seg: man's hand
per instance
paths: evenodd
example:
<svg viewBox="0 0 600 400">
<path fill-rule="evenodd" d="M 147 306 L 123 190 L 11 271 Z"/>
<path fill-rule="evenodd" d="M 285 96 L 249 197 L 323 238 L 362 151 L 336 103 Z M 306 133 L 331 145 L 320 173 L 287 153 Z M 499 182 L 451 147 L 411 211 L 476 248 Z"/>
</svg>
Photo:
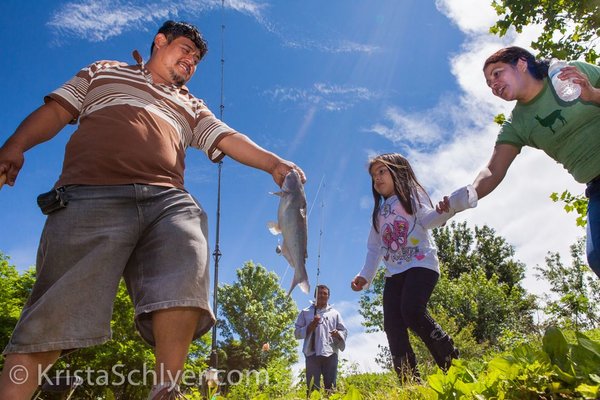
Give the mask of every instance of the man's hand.
<svg viewBox="0 0 600 400">
<path fill-rule="evenodd" d="M 320 323 L 321 317 L 321 316 L 317 314 L 317 315 L 314 316 L 313 320 L 309 323 L 308 328 L 308 332 L 310 333 L 314 331 L 319 323 Z"/>
<path fill-rule="evenodd" d="M 15 132 L 4 144 L 0 149 L 0 176 L 5 176 L 5 183 L 13 187 L 18 174 L 24 163 L 24 153 L 31 148 L 54 137 L 57 133 L 73 119 L 73 116 L 57 102 L 52 100 L 41 106 L 24 119 Z"/>
<path fill-rule="evenodd" d="M 5 184 L 12 186 L 14 185 L 16 178 L 24 163 L 24 156 L 23 152 L 13 146 L 7 145 L 0 148 L 0 189 Z"/>
<path fill-rule="evenodd" d="M 341 335 L 337 329 L 330 332 L 331 336 L 336 339 L 341 340 L 343 339 Z"/>
<path fill-rule="evenodd" d="M 297 171 L 303 184 L 306 182 L 306 177 L 304 173 L 301 168 L 296 165 L 292 162 L 285 160 L 280 160 L 275 166 L 271 172 L 272 177 L 278 186 L 281 187 L 286 175 L 293 169 Z"/>
</svg>

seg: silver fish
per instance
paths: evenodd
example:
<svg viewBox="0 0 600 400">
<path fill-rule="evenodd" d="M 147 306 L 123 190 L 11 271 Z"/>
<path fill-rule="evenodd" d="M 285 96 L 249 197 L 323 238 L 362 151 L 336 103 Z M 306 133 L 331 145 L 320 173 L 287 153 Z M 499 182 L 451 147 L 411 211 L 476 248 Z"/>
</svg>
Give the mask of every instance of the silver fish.
<svg viewBox="0 0 600 400">
<path fill-rule="evenodd" d="M 283 238 L 283 242 L 280 248 L 280 252 L 294 269 L 294 276 L 288 293 L 289 295 L 297 284 L 304 293 L 309 293 L 310 287 L 305 265 L 307 256 L 307 230 L 306 199 L 302 182 L 297 171 L 291 170 L 286 176 L 283 183 L 281 191 L 273 194 L 280 196 L 280 201 L 278 211 L 278 223 L 271 222 L 268 224 L 270 232 L 275 235 L 282 234 Z"/>
</svg>

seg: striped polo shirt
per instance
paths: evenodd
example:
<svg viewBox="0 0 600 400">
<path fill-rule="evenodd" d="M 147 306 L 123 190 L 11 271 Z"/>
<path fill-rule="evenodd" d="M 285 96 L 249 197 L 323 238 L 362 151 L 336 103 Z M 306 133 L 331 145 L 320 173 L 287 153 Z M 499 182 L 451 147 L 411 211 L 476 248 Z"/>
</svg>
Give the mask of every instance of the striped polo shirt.
<svg viewBox="0 0 600 400">
<path fill-rule="evenodd" d="M 53 99 L 73 115 L 73 124 L 79 120 L 79 125 L 67 144 L 62 172 L 55 186 L 75 184 L 92 185 L 113 185 L 137 183 L 171 187 L 184 188 L 185 150 L 190 146 L 204 151 L 212 162 L 218 161 L 225 155 L 216 147 L 221 138 L 236 132 L 214 116 L 203 101 L 193 96 L 185 86 L 154 84 L 150 72 L 142 65 L 126 65 L 113 62 L 99 61 L 83 69 L 73 78 L 44 98 L 46 102 Z"/>
</svg>

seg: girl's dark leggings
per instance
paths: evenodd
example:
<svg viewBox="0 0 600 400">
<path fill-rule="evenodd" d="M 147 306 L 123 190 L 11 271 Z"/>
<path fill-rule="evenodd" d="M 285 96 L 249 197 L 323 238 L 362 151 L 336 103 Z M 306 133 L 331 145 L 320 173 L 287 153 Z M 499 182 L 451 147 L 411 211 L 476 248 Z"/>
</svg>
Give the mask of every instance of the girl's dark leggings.
<svg viewBox="0 0 600 400">
<path fill-rule="evenodd" d="M 386 278 L 383 297 L 384 327 L 388 340 L 389 348 L 397 374 L 405 375 L 411 373 L 418 376 L 415 355 L 410 343 L 408 332 L 409 328 L 420 337 L 432 354 L 436 362 L 443 370 L 447 370 L 451 363 L 451 358 L 458 358 L 458 350 L 454 348 L 452 340 L 432 318 L 427 311 L 427 304 L 440 275 L 435 271 L 425 268 L 416 267 L 390 277 Z"/>
</svg>

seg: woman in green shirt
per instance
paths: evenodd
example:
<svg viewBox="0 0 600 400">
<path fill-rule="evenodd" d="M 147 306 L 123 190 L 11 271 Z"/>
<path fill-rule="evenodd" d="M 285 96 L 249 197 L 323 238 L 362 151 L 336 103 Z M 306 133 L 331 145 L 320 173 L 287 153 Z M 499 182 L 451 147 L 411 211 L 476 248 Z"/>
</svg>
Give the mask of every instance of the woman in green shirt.
<svg viewBox="0 0 600 400">
<path fill-rule="evenodd" d="M 556 94 L 548 77 L 548 60 L 538 60 L 527 50 L 514 46 L 501 49 L 493 54 L 485 61 L 483 70 L 487 84 L 494 95 L 507 101 L 518 101 L 502 127 L 489 162 L 479 173 L 473 184 L 480 199 L 490 193 L 500 184 L 512 162 L 524 146 L 530 146 L 544 151 L 553 159 L 564 166 L 577 181 L 587 185 L 586 195 L 589 199 L 587 225 L 587 254 L 589 266 L 600 278 L 600 67 L 582 62 L 572 62 L 557 75 L 562 80 L 570 79 L 581 87 L 581 93 L 578 99 L 565 103 Z"/>
</svg>

